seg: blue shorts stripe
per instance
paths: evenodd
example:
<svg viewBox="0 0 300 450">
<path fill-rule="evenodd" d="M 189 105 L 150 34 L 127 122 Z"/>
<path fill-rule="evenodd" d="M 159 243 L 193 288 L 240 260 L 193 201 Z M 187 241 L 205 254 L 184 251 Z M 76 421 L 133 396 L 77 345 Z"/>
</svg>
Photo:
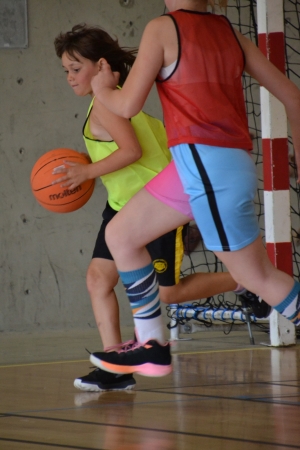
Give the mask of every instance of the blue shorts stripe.
<svg viewBox="0 0 300 450">
<path fill-rule="evenodd" d="M 196 149 L 194 144 L 189 144 L 190 149 L 200 176 L 202 180 L 204 186 L 211 212 L 211 214 L 215 224 L 223 250 L 224 251 L 230 251 L 229 243 L 226 235 L 220 215 L 213 187 L 211 183 L 208 175 L 203 164 L 200 156 Z"/>
</svg>

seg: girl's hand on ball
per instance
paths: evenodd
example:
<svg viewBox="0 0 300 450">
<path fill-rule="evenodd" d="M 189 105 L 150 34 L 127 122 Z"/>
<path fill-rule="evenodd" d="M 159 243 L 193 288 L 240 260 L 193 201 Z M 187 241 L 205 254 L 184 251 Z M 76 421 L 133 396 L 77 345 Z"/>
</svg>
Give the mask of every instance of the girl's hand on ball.
<svg viewBox="0 0 300 450">
<path fill-rule="evenodd" d="M 88 172 L 89 164 L 80 164 L 69 161 L 64 161 L 64 165 L 61 165 L 53 169 L 52 175 L 61 174 L 65 175 L 59 178 L 58 178 L 51 183 L 56 184 L 62 183 L 60 187 L 67 187 L 71 190 L 74 189 L 88 179 Z"/>
</svg>

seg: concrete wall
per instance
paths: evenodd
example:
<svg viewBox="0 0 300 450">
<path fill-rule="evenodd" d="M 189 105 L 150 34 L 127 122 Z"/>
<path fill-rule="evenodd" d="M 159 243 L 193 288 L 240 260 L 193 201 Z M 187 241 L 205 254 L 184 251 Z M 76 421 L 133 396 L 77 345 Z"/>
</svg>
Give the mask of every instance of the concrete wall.
<svg viewBox="0 0 300 450">
<path fill-rule="evenodd" d="M 95 326 L 85 282 L 85 276 L 101 220 L 101 213 L 106 201 L 106 193 L 99 180 L 91 200 L 81 210 L 67 214 L 59 214 L 48 212 L 37 203 L 31 192 L 29 180 L 32 167 L 40 155 L 53 148 L 68 147 L 81 151 L 85 150 L 81 132 L 90 98 L 77 98 L 67 84 L 60 60 L 55 55 L 53 41 L 59 32 L 69 30 L 75 24 L 84 22 L 102 27 L 111 34 L 116 35 L 123 46 L 138 46 L 145 23 L 164 12 L 164 0 L 125 0 L 28 0 L 28 22 L 29 46 L 25 49 L 0 49 L 0 169 L 1 185 L 0 208 L 0 230 L 1 234 L 0 249 L 0 331 L 21 331 L 43 329 L 56 329 Z M 125 327 L 132 324 L 131 314 L 121 286 L 118 286 L 118 295 L 120 299 L 122 323 Z M 144 110 L 161 118 L 159 103 L 154 91 L 148 101 Z"/>
<path fill-rule="evenodd" d="M 29 46 L 25 49 L 0 49 L 0 175 L 1 183 L 0 206 L 0 331 L 28 331 L 95 327 L 94 320 L 85 283 L 85 276 L 101 220 L 101 214 L 106 201 L 106 192 L 98 179 L 93 196 L 81 210 L 67 214 L 57 214 L 46 211 L 36 202 L 31 192 L 29 180 L 32 167 L 39 156 L 53 148 L 68 147 L 81 151 L 85 150 L 81 132 L 90 99 L 76 97 L 66 81 L 60 60 L 55 55 L 53 42 L 58 32 L 70 30 L 73 25 L 84 22 L 101 26 L 112 35 L 117 35 L 122 46 L 138 46 L 144 27 L 148 21 L 164 12 L 164 0 L 28 0 L 28 20 Z M 132 326 L 132 316 L 121 285 L 116 290 L 120 301 L 122 326 Z M 239 11 L 242 15 L 237 14 L 235 0 L 229 1 L 228 15 L 233 22 L 249 23 L 249 11 L 244 18 L 243 8 Z M 150 114 L 162 118 L 160 105 L 154 89 L 144 108 Z M 182 268 L 191 267 L 188 258 Z M 295 58 L 295 68 L 298 61 L 298 52 L 294 52 Z M 294 33 L 293 44 L 300 43 Z M 200 267 L 196 258 L 194 267 Z M 298 76 L 294 81 L 300 85 Z M 297 197 L 294 201 L 297 210 Z M 299 228 L 297 215 L 297 224 L 294 228 Z M 296 13 L 290 15 L 296 19 Z"/>
</svg>

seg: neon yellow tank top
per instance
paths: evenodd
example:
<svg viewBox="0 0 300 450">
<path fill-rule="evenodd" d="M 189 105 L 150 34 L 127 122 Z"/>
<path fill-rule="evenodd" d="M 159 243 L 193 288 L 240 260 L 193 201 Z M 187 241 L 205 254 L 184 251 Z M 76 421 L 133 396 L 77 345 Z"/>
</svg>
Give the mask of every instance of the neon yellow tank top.
<svg viewBox="0 0 300 450">
<path fill-rule="evenodd" d="M 161 121 L 143 112 L 139 112 L 135 117 L 131 118 L 131 122 L 143 151 L 142 157 L 137 161 L 117 171 L 104 175 L 100 177 L 108 193 L 108 202 L 114 210 L 119 211 L 130 199 L 137 192 L 165 167 L 167 166 L 171 159 L 171 155 L 168 149 L 165 129 Z M 87 118 L 83 127 L 83 136 L 87 150 L 93 163 L 105 158 L 115 151 L 118 147 L 114 141 L 101 141 L 96 139 L 90 131 L 89 120 L 94 100 L 92 100 L 87 114 Z"/>
</svg>

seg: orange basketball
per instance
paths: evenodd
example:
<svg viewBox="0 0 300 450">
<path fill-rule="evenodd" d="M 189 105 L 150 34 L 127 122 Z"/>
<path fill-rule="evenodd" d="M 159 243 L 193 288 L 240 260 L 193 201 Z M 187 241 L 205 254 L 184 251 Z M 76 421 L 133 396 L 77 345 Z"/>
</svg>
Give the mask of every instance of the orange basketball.
<svg viewBox="0 0 300 450">
<path fill-rule="evenodd" d="M 89 163 L 87 156 L 71 149 L 65 148 L 57 148 L 49 151 L 39 158 L 33 167 L 30 180 L 33 194 L 40 205 L 51 212 L 64 213 L 75 211 L 82 207 L 89 199 L 93 192 L 95 184 L 95 179 L 87 180 L 76 188 L 71 190 L 66 187 L 61 187 L 60 184 L 51 185 L 55 179 L 60 178 L 62 174 L 53 175 L 53 169 L 64 164 L 65 160 L 85 164 Z"/>
</svg>

